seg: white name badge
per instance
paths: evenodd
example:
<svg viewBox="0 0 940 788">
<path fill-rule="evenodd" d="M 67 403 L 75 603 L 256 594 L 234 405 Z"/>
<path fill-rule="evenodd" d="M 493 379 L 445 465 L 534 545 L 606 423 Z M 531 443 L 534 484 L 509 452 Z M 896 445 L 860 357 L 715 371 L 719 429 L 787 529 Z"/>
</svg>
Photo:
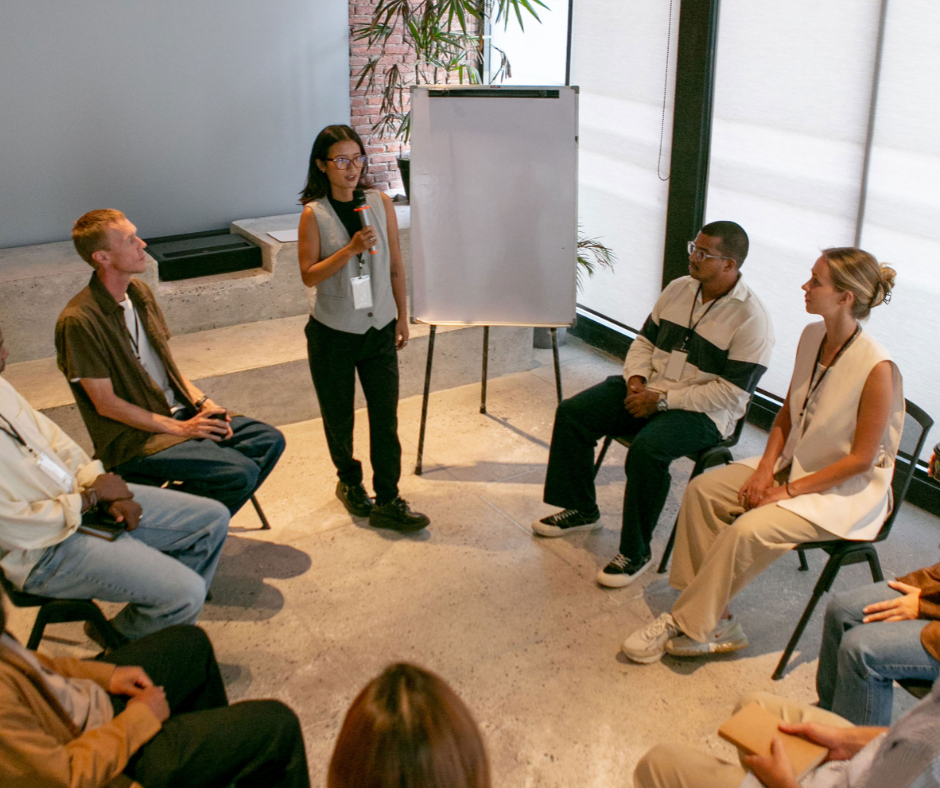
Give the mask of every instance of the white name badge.
<svg viewBox="0 0 940 788">
<path fill-rule="evenodd" d="M 71 490 L 73 482 L 73 477 L 71 473 L 63 468 L 45 453 L 41 453 L 37 461 L 38 467 L 48 476 L 65 490 Z"/>
<path fill-rule="evenodd" d="M 664 376 L 666 380 L 677 381 L 681 380 L 688 353 L 678 350 L 673 350 L 670 355 L 666 368 Z"/>
<path fill-rule="evenodd" d="M 355 277 L 350 280 L 352 286 L 354 306 L 355 310 L 365 309 L 372 306 L 372 297 L 370 279 L 370 275 L 362 275 L 364 276 Z"/>
</svg>

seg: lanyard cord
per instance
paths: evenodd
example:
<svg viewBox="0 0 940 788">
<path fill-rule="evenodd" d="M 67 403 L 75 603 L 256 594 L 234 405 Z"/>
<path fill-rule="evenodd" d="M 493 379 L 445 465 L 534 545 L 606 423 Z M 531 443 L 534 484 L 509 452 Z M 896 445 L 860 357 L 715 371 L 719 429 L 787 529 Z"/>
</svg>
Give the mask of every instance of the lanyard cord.
<svg viewBox="0 0 940 788">
<path fill-rule="evenodd" d="M 861 331 L 860 325 L 857 325 L 855 331 L 838 350 L 829 366 L 825 367 L 814 384 L 809 387 L 802 406 L 800 417 L 801 419 L 805 413 L 808 402 L 812 396 L 819 387 L 828 372 L 836 363 L 844 352 L 854 341 Z M 823 346 L 825 342 L 825 335 L 817 351 L 814 368 L 814 378 L 815 376 L 815 371 L 820 364 Z"/>
<path fill-rule="evenodd" d="M 139 350 L 140 330 L 140 321 L 133 303 L 126 294 L 126 298 L 130 305 L 129 312 L 133 315 L 135 332 L 132 336 L 127 325 L 125 318 L 124 324 L 133 347 L 134 353 L 140 363 L 142 361 Z"/>
<path fill-rule="evenodd" d="M 693 324 L 694 313 L 698 299 L 702 292 L 702 286 L 700 283 L 690 311 L 689 322 L 684 340 L 680 349 L 684 349 L 692 335 L 697 327 L 705 318 L 718 301 L 726 295 L 727 293 L 721 295 L 712 300 L 708 307 L 698 320 Z"/>
<path fill-rule="evenodd" d="M 0 418 L 7 426 L 0 425 L 0 430 L 7 434 L 18 443 L 28 449 L 30 448 L 25 440 L 10 420 L 1 414 L 0 413 Z"/>
</svg>

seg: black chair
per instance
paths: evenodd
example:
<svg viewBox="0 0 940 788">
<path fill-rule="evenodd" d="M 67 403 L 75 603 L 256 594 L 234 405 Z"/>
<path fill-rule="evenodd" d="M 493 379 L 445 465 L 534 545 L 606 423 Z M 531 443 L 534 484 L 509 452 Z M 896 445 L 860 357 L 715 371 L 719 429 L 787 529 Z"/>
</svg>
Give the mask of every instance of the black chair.
<svg viewBox="0 0 940 788">
<path fill-rule="evenodd" d="M 891 484 L 893 499 L 893 508 L 875 538 L 870 541 L 835 540 L 800 544 L 796 547 L 800 560 L 800 571 L 808 571 L 805 555 L 806 550 L 822 549 L 830 556 L 815 586 L 811 597 L 786 647 L 772 676 L 775 681 L 781 679 L 788 662 L 819 601 L 830 589 L 840 569 L 844 566 L 868 561 L 873 582 L 882 582 L 884 578 L 877 552 L 874 545 L 886 539 L 901 508 L 928 433 L 933 424 L 933 419 L 917 405 L 906 400 L 906 410 L 900 447 Z"/>
<path fill-rule="evenodd" d="M 737 422 L 734 431 L 729 437 L 712 446 L 686 456 L 695 463 L 689 481 L 709 469 L 719 465 L 732 463 L 733 459 L 730 449 L 737 444 L 743 431 L 745 425 L 752 400 L 750 398 L 744 414 Z M 606 436 L 595 463 L 594 476 L 596 478 L 608 449 L 614 440 L 629 450 L 631 437 Z M 661 574 L 665 572 L 674 547 L 678 521 L 678 517 L 674 524 L 657 572 Z"/>
<path fill-rule="evenodd" d="M 934 682 L 924 679 L 901 679 L 896 682 L 910 694 L 916 698 L 921 699 L 931 692 Z"/>
<path fill-rule="evenodd" d="M 6 595 L 16 607 L 40 607 L 26 647 L 31 650 L 36 650 L 44 634 L 45 627 L 49 624 L 79 621 L 86 621 L 96 628 L 105 642 L 107 648 L 116 648 L 127 641 L 109 622 L 95 602 L 88 600 L 50 598 L 26 593 L 15 588 L 0 570 L 0 582 Z"/>
</svg>

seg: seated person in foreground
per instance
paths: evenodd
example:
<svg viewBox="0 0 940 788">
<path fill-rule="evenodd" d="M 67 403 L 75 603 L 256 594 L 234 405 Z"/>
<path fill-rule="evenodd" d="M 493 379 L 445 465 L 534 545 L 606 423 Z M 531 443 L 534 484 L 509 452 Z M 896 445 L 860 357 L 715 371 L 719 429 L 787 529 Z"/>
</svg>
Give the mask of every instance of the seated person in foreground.
<svg viewBox="0 0 940 788">
<path fill-rule="evenodd" d="M 359 693 L 347 713 L 330 762 L 327 777 L 327 788 L 491 788 L 490 773 L 486 750 L 478 727 L 467 707 L 448 685 L 435 674 L 409 664 L 393 664 L 373 680 Z"/>
<path fill-rule="evenodd" d="M 635 788 L 816 788 L 938 788 L 940 780 L 940 694 L 936 685 L 932 692 L 891 727 L 857 727 L 836 715 L 809 705 L 788 702 L 769 693 L 755 693 L 742 700 L 738 708 L 755 701 L 782 720 L 778 729 L 786 733 L 802 736 L 829 749 L 828 760 L 798 782 L 792 765 L 779 739 L 773 740 L 770 756 L 744 756 L 741 761 L 746 769 L 682 745 L 657 745 L 640 760 L 634 774 Z"/>
<path fill-rule="evenodd" d="M 303 740 L 298 720 L 290 709 L 276 700 L 243 701 L 230 706 L 210 641 L 198 627 L 176 625 L 118 649 L 98 661 L 46 657 L 26 649 L 7 632 L 0 593 L 0 783 L 6 788 L 86 787 L 207 788 L 236 785 L 240 788 L 307 788 L 309 779 Z"/>
<path fill-rule="evenodd" d="M 769 361 L 774 340 L 770 318 L 761 302 L 741 278 L 740 270 L 748 251 L 748 239 L 743 229 L 730 221 L 708 223 L 689 246 L 689 276 L 676 279 L 666 287 L 627 354 L 622 375 L 615 376 L 562 402 L 557 408 L 544 491 L 544 501 L 565 510 L 532 523 L 533 532 L 548 538 L 601 527 L 593 475 L 594 452 L 598 439 L 606 435 L 632 437 L 625 467 L 627 477 L 619 552 L 597 576 L 597 582 L 608 587 L 625 587 L 651 565 L 651 539 L 667 497 L 671 481 L 669 466 L 675 459 L 716 444 L 731 435 Z"/>
<path fill-rule="evenodd" d="M 130 602 L 110 623 L 129 641 L 173 624 L 193 623 L 201 611 L 228 532 L 229 512 L 216 501 L 172 491 L 126 484 L 120 477 L 105 473 L 101 462 L 93 460 L 52 421 L 31 407 L 6 380 L 0 377 L 0 568 L 13 586 L 28 593 L 58 598 L 99 599 L 114 602 Z M 104 509 L 127 526 L 127 531 L 111 541 L 77 531 L 89 509 Z M 0 331 L 0 373 L 4 368 L 8 354 Z M 86 632 L 100 644 L 100 634 L 86 628 Z"/>
<path fill-rule="evenodd" d="M 242 416 L 230 417 L 179 371 L 169 350 L 170 331 L 149 287 L 134 276 L 146 270 L 145 243 L 136 235 L 136 227 L 119 211 L 108 209 L 88 212 L 74 224 L 73 241 L 80 256 L 95 269 L 88 286 L 71 300 L 59 317 L 56 328 L 57 361 L 72 390 L 95 447 L 96 455 L 106 468 L 141 484 L 160 485 L 168 481 L 179 482 L 183 491 L 219 500 L 234 515 L 251 497 L 273 469 L 285 447 L 284 436 L 274 427 Z"/>
<path fill-rule="evenodd" d="M 820 708 L 827 709 L 858 725 L 890 725 L 893 697 L 893 681 L 904 679 L 917 679 L 935 682 L 940 675 L 940 564 L 915 571 L 894 581 L 871 584 L 833 596 L 827 607 L 817 674 L 817 687 Z"/>
<path fill-rule="evenodd" d="M 905 414 L 900 372 L 886 351 L 859 324 L 892 291 L 895 272 L 858 248 L 826 249 L 813 266 L 811 279 L 804 285 L 806 310 L 824 319 L 804 328 L 787 397 L 774 423 L 763 455 L 706 472 L 689 483 L 681 506 L 670 584 L 682 592 L 671 610 L 627 638 L 621 648 L 631 660 L 646 664 L 660 659 L 665 651 L 677 657 L 737 650 L 749 644 L 742 629 L 726 605 L 763 570 L 799 543 L 839 539 L 870 540 L 876 536 L 892 506 L 890 485 Z"/>
</svg>

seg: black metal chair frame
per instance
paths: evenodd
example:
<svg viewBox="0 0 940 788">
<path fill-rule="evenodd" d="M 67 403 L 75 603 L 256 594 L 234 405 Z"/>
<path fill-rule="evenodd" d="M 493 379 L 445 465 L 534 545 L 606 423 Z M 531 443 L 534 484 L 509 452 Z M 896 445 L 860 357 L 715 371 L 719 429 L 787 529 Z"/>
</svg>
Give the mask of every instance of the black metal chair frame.
<svg viewBox="0 0 940 788">
<path fill-rule="evenodd" d="M 91 600 L 67 599 L 59 599 L 30 594 L 16 589 L 0 570 L 0 583 L 11 602 L 17 607 L 40 607 L 26 647 L 31 650 L 36 650 L 44 634 L 45 627 L 49 624 L 79 621 L 88 621 L 95 627 L 109 648 L 116 648 L 127 641 L 112 626 L 95 602 Z"/>
<path fill-rule="evenodd" d="M 911 456 L 899 452 L 891 484 L 893 495 L 893 508 L 875 538 L 869 541 L 834 540 L 821 542 L 802 543 L 794 548 L 798 553 L 800 561 L 799 571 L 808 571 L 805 552 L 812 549 L 822 549 L 830 556 L 815 586 L 811 597 L 772 675 L 773 680 L 781 679 L 788 663 L 819 601 L 830 589 L 840 569 L 845 566 L 866 561 L 870 569 L 873 582 L 882 582 L 884 578 L 875 544 L 886 539 L 900 510 L 913 476 L 916 464 L 934 420 L 917 405 L 906 400 L 906 412 L 921 427 L 921 433 Z"/>
<path fill-rule="evenodd" d="M 734 432 L 729 437 L 710 447 L 705 448 L 686 456 L 695 463 L 689 481 L 710 468 L 720 465 L 732 463 L 733 459 L 730 449 L 738 443 L 748 416 L 752 400 L 750 398 L 744 415 L 737 421 Z M 594 466 L 594 477 L 596 478 L 611 443 L 615 441 L 629 449 L 632 438 L 620 436 L 606 436 Z M 657 572 L 661 574 L 665 573 L 675 543 L 678 520 L 678 516 L 675 521 Z"/>
</svg>

